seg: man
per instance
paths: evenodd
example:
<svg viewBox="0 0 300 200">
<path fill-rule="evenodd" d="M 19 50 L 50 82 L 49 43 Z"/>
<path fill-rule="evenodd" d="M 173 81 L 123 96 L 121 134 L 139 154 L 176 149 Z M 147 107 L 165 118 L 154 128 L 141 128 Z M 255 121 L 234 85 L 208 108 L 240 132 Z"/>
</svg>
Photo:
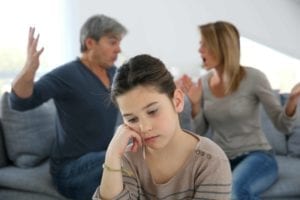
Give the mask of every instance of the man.
<svg viewBox="0 0 300 200">
<path fill-rule="evenodd" d="M 115 20 L 104 15 L 96 15 L 89 18 L 83 25 L 80 32 L 81 53 L 81 57 L 75 60 L 65 64 L 53 70 L 42 77 L 35 83 L 34 78 L 39 65 L 39 58 L 44 49 L 37 50 L 39 36 L 34 36 L 35 29 L 30 27 L 29 34 L 27 52 L 27 59 L 24 67 L 20 74 L 14 80 L 10 97 L 12 108 L 19 110 L 27 110 L 38 106 L 53 97 L 57 110 L 56 139 L 50 157 L 50 169 L 53 180 L 60 192 L 67 197 L 74 199 L 90 199 L 100 181 L 102 166 L 104 159 L 106 149 L 113 135 L 118 111 L 116 107 L 110 102 L 110 86 L 116 69 L 114 64 L 120 51 L 120 42 L 127 32 L 126 28 Z"/>
</svg>

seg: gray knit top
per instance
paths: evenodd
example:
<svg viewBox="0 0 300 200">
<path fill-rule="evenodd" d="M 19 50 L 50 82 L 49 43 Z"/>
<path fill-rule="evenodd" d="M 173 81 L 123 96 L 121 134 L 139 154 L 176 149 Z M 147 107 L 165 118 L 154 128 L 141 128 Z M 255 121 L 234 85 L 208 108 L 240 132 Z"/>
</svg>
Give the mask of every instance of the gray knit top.
<svg viewBox="0 0 300 200">
<path fill-rule="evenodd" d="M 194 120 L 194 125 L 196 129 L 196 133 L 201 134 L 206 132 L 209 126 L 212 131 L 212 138 L 225 152 L 230 159 L 247 152 L 258 150 L 270 150 L 271 148 L 261 128 L 260 111 L 259 113 L 260 103 L 263 105 L 268 115 L 276 128 L 285 133 L 289 133 L 296 118 L 296 114 L 289 118 L 285 113 L 285 108 L 280 104 L 278 96 L 276 97 L 265 75 L 259 70 L 249 67 L 245 67 L 246 74 L 240 84 L 239 88 L 232 94 L 220 98 L 213 95 L 208 84 L 212 74 L 211 72 L 205 75 L 202 79 L 202 108 Z"/>
</svg>

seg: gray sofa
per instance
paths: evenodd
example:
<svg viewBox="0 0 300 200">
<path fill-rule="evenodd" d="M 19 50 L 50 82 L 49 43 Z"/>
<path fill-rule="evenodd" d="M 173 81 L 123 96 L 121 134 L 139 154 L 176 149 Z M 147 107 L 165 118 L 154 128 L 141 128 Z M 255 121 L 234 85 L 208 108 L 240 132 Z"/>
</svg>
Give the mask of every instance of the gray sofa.
<svg viewBox="0 0 300 200">
<path fill-rule="evenodd" d="M 31 111 L 19 112 L 10 109 L 8 102 L 8 93 L 3 93 L 1 100 L 0 115 L 2 128 L 0 126 L 0 199 L 7 200 L 67 200 L 59 194 L 52 183 L 49 171 L 49 164 L 48 157 L 55 135 L 54 127 L 55 115 L 55 107 L 52 101 L 47 102 Z M 300 199 L 300 121 L 293 131 L 294 133 L 288 137 L 278 132 L 273 126 L 262 108 L 262 118 L 263 128 L 271 144 L 274 148 L 279 165 L 279 171 L 280 175 L 279 179 L 269 190 L 265 192 L 263 199 L 293 200 Z M 189 120 L 182 113 L 181 120 L 185 129 L 190 127 Z M 285 101 L 287 95 L 280 95 L 280 100 Z M 189 109 L 187 104 L 185 111 Z"/>
<path fill-rule="evenodd" d="M 52 183 L 51 177 L 49 171 L 49 163 L 48 158 L 55 135 L 55 128 L 54 126 L 56 109 L 52 101 L 50 101 L 30 111 L 23 112 L 19 112 L 9 109 L 8 93 L 4 93 L 1 98 L 0 115 L 0 172 L 0 200 L 67 200 L 59 194 Z"/>
</svg>

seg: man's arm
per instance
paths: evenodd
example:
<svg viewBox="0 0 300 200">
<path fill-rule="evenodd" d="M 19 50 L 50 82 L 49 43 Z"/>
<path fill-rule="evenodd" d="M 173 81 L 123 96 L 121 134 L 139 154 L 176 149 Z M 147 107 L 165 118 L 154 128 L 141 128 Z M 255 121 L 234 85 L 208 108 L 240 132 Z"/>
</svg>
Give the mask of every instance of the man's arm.
<svg viewBox="0 0 300 200">
<path fill-rule="evenodd" d="M 22 98 L 27 98 L 31 96 L 33 92 L 34 80 L 35 74 L 39 66 L 39 58 L 42 53 L 44 49 L 44 48 L 37 50 L 38 41 L 39 39 L 39 35 L 37 35 L 36 39 L 34 36 L 35 28 L 30 27 L 28 37 L 27 53 L 27 57 L 26 62 L 23 69 L 22 70 L 16 77 L 13 82 L 12 86 L 12 90 L 16 93 L 16 95 Z"/>
</svg>

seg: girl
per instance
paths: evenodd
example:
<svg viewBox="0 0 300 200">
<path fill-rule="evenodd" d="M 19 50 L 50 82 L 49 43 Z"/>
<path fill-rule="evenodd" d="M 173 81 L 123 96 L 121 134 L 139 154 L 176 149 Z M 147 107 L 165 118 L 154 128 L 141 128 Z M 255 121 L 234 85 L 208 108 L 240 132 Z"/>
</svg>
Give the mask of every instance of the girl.
<svg viewBox="0 0 300 200">
<path fill-rule="evenodd" d="M 128 63 L 119 68 L 113 82 L 111 94 L 112 100 L 118 105 L 125 123 L 119 126 L 107 150 L 105 162 L 103 166 L 103 174 L 100 186 L 95 193 L 93 199 L 166 199 L 229 199 L 231 188 L 231 175 L 229 163 L 224 153 L 215 143 L 208 139 L 183 130 L 180 126 L 178 114 L 182 111 L 184 102 L 184 93 L 176 87 L 171 74 L 160 60 L 148 55 L 141 55 L 131 58 Z"/>
</svg>

